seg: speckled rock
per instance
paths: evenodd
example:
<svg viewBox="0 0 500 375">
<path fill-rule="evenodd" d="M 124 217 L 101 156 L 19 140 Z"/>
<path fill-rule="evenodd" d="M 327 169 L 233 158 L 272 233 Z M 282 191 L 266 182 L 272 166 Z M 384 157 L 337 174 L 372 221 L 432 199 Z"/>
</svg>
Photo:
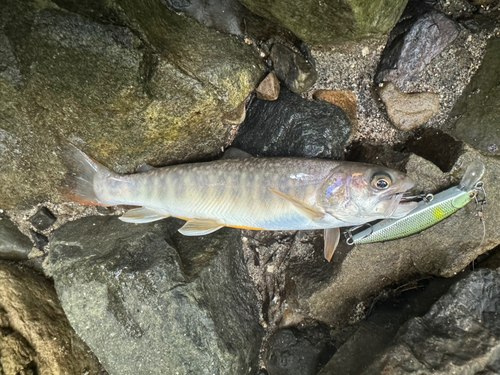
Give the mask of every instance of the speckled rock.
<svg viewBox="0 0 500 375">
<path fill-rule="evenodd" d="M 9 260 L 18 260 L 27 259 L 29 254 L 32 249 L 33 245 L 29 238 L 22 234 L 12 221 L 10 221 L 5 215 L 0 215 L 0 259 Z"/>
<path fill-rule="evenodd" d="M 7 208 L 35 203 L 47 199 L 60 201 L 59 186 L 65 171 L 57 156 L 58 139 L 69 140 L 98 160 L 120 172 L 132 172 L 136 165 L 143 163 L 155 165 L 203 158 L 216 153 L 227 143 L 231 126 L 221 121 L 224 115 L 235 110 L 255 88 L 264 73 L 262 64 L 249 46 L 242 41 L 216 32 L 171 11 L 158 1 L 121 1 L 119 6 L 112 1 L 93 7 L 88 2 L 75 4 L 71 1 L 45 2 L 27 1 L 21 3 L 9 0 L 3 3 L 0 23 L 0 44 L 5 52 L 0 55 L 0 165 L 0 207 Z"/>
<path fill-rule="evenodd" d="M 391 32 L 385 49 L 382 55 L 375 78 L 375 83 L 392 82 L 400 88 L 403 88 L 404 83 L 410 80 L 421 71 L 458 36 L 460 28 L 456 22 L 421 1 L 410 0 L 398 23 Z"/>
<path fill-rule="evenodd" d="M 179 220 L 168 219 L 153 223 L 136 225 L 121 222 L 117 217 L 89 217 L 63 225 L 52 235 L 46 271 L 53 277 L 59 298 L 74 329 L 89 345 L 109 374 L 231 374 L 243 374 L 256 367 L 262 332 L 259 325 L 256 299 L 242 257 L 239 230 L 223 229 L 209 236 L 197 237 L 186 237 L 174 232 L 182 225 Z"/>
<path fill-rule="evenodd" d="M 500 99 L 500 68 L 498 62 L 500 55 L 500 38 L 495 38 L 488 42 L 487 49 L 481 66 L 450 113 L 450 117 L 443 127 L 445 129 L 458 138 L 469 143 L 478 149 L 494 155 L 500 155 L 500 113 L 496 105 Z"/>
<path fill-rule="evenodd" d="M 32 271 L 25 269 L 20 269 L 10 264 L 0 262 L 0 363 L 6 375 L 22 373 L 27 374 L 56 375 L 67 375 L 100 374 L 98 362 L 87 346 L 75 333 L 71 327 L 60 305 L 55 291 L 48 281 Z"/>
<path fill-rule="evenodd" d="M 411 131 L 426 123 L 430 118 L 438 112 L 440 107 L 438 94 L 430 92 L 414 93 L 405 93 L 401 91 L 392 83 L 386 83 L 378 91 L 380 97 L 384 103 L 388 114 L 391 121 L 394 126 L 401 130 L 407 131 Z"/>
<path fill-rule="evenodd" d="M 289 29 L 306 43 L 318 45 L 331 45 L 342 41 L 377 36 L 389 32 L 397 21 L 406 6 L 407 0 L 390 1 L 384 0 L 371 1 L 367 0 L 355 1 L 351 0 L 318 2 L 310 0 L 297 0 L 292 3 L 288 1 L 252 0 L 240 0 L 244 5 L 254 12 Z"/>
<path fill-rule="evenodd" d="M 335 105 L 320 101 L 309 101 L 283 87 L 278 100 L 274 101 L 255 100 L 249 108 L 246 120 L 240 126 L 239 131 L 232 145 L 254 155 L 277 156 L 316 157 L 337 159 L 342 156 L 345 146 L 353 131 L 353 127 L 344 111 Z"/>
</svg>

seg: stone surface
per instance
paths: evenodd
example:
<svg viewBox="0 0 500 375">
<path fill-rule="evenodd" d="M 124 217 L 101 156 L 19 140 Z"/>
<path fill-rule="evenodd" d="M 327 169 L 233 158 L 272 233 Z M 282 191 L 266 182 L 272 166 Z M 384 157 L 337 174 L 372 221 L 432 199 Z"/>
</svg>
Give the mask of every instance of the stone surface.
<svg viewBox="0 0 500 375">
<path fill-rule="evenodd" d="M 388 372 L 392 374 L 458 374 L 469 375 L 498 373 L 500 369 L 499 353 L 500 349 L 500 272 L 483 269 L 474 272 L 451 288 L 449 292 L 437 301 L 426 315 L 420 318 L 411 319 L 400 329 L 393 345 L 375 360 L 362 374 L 380 374 Z"/>
<path fill-rule="evenodd" d="M 8 0 L 2 4 L 2 16 L 0 20 L 0 45 L 3 51 L 0 66 L 0 207 L 7 208 L 35 203 L 48 199 L 60 201 L 59 187 L 65 170 L 58 158 L 58 139 L 69 140 L 96 159 L 119 172 L 132 172 L 137 164 L 159 165 L 203 158 L 215 154 L 227 143 L 231 127 L 221 121 L 225 114 L 233 112 L 255 88 L 264 72 L 262 63 L 249 46 L 242 41 L 206 28 L 195 21 L 174 13 L 158 1 L 120 1 L 119 5 L 112 1 L 97 5 L 92 2 L 74 3 L 70 1 L 22 2 Z"/>
<path fill-rule="evenodd" d="M 450 117 L 443 127 L 453 135 L 478 149 L 494 155 L 500 155 L 500 114 L 497 105 L 500 99 L 500 68 L 498 62 L 500 55 L 500 38 L 494 38 L 489 41 L 487 47 L 481 66 L 450 113 Z"/>
<path fill-rule="evenodd" d="M 256 90 L 257 96 L 258 99 L 263 100 L 273 101 L 278 99 L 280 91 L 280 84 L 275 74 L 271 71 L 266 77 L 259 85 Z"/>
<path fill-rule="evenodd" d="M 323 327 L 313 327 L 308 329 L 286 328 L 275 332 L 269 339 L 269 350 L 267 354 L 265 362 L 269 375 L 315 375 L 326 363 L 334 352 L 335 348 L 329 344 L 330 338 L 328 330 Z"/>
<path fill-rule="evenodd" d="M 330 90 L 318 90 L 313 93 L 313 98 L 317 100 L 321 100 L 329 102 L 341 108 L 345 111 L 349 118 L 352 124 L 357 124 L 357 101 L 355 93 L 352 91 Z"/>
<path fill-rule="evenodd" d="M 314 66 L 314 61 L 306 59 L 302 54 L 280 43 L 277 43 L 272 46 L 270 53 L 270 57 L 272 61 L 274 71 L 278 78 L 292 91 L 299 94 L 308 90 L 315 82 L 317 78 L 317 73 Z"/>
<path fill-rule="evenodd" d="M 11 260 L 18 260 L 27 259 L 28 255 L 32 249 L 33 245 L 29 238 L 20 232 L 19 230 L 6 216 L 0 215 L 0 259 Z"/>
<path fill-rule="evenodd" d="M 136 374 L 140 373 L 161 374 L 234 374 L 245 373 L 256 366 L 262 332 L 258 322 L 256 298 L 242 260 L 240 235 L 237 230 L 223 229 L 209 236 L 197 237 L 185 237 L 177 233 L 172 235 L 182 224 L 177 220 L 164 220 L 154 223 L 138 225 L 123 223 L 115 217 L 90 217 L 64 225 L 56 231 L 50 241 L 50 251 L 46 271 L 53 276 L 59 297 L 71 323 L 77 332 L 89 345 L 110 374 Z"/>
<path fill-rule="evenodd" d="M 245 122 L 241 124 L 239 131 L 232 145 L 255 155 L 274 156 L 317 157 L 339 159 L 343 153 L 344 148 L 352 133 L 352 126 L 345 112 L 335 105 L 319 101 L 308 101 L 286 89 L 282 87 L 279 99 L 275 101 L 269 101 L 255 100 L 248 110 Z"/>
<path fill-rule="evenodd" d="M 85 344 L 75 333 L 71 327 L 60 305 L 55 291 L 48 281 L 32 271 L 25 269 L 20 269 L 10 264 L 0 262 L 0 362 L 6 375 L 22 373 L 29 374 L 52 375 L 67 375 L 100 374 L 97 360 Z"/>
<path fill-rule="evenodd" d="M 309 44 L 316 45 L 332 45 L 347 40 L 378 36 L 390 31 L 400 16 L 408 0 L 389 1 L 385 0 L 367 1 L 363 0 L 359 1 L 351 0 L 320 2 L 309 0 L 299 0 L 292 3 L 285 0 L 276 1 L 266 0 L 240 0 L 244 5 L 254 12 L 289 29 L 302 40 Z"/>
<path fill-rule="evenodd" d="M 385 49 L 381 58 L 375 80 L 376 84 L 383 82 L 392 82 L 402 89 L 405 82 L 410 80 L 417 74 L 424 69 L 427 64 L 447 47 L 458 35 L 460 30 L 457 23 L 443 14 L 434 10 L 429 6 L 417 0 L 410 0 L 398 23 L 391 32 Z"/>
<path fill-rule="evenodd" d="M 41 231 L 48 229 L 57 219 L 47 207 L 41 207 L 30 219 L 30 221 L 34 228 Z"/>
<path fill-rule="evenodd" d="M 438 94 L 430 92 L 414 93 L 405 93 L 401 91 L 392 83 L 386 83 L 378 91 L 380 97 L 384 103 L 388 114 L 392 124 L 402 131 L 412 131 L 424 124 L 434 115 L 439 111 L 440 106 Z"/>
</svg>

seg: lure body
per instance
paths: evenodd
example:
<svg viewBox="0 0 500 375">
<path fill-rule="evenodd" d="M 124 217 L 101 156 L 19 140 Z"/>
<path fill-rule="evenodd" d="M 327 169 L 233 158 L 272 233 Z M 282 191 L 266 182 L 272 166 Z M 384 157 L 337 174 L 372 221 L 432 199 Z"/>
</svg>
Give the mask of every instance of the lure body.
<svg viewBox="0 0 500 375">
<path fill-rule="evenodd" d="M 354 235 L 352 239 L 355 244 L 362 244 L 392 240 L 408 236 L 422 231 L 436 224 L 466 205 L 475 197 L 475 190 L 468 191 L 464 191 L 455 186 L 435 195 L 432 202 L 420 201 L 416 209 L 401 219 L 386 219 Z"/>
</svg>

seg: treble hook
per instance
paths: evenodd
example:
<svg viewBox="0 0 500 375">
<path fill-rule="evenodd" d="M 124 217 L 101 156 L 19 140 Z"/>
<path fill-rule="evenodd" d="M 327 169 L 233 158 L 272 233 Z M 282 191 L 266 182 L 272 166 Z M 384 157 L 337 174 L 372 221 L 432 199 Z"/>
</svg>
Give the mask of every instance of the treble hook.
<svg viewBox="0 0 500 375">
<path fill-rule="evenodd" d="M 373 227 L 370 223 L 366 223 L 353 227 L 350 228 L 344 232 L 344 236 L 346 237 L 346 243 L 349 245 L 354 245 L 353 236 L 352 232 L 357 230 L 366 226 L 370 226 L 370 233 L 369 233 L 364 236 L 360 238 L 363 239 L 369 236 L 373 233 Z"/>
</svg>

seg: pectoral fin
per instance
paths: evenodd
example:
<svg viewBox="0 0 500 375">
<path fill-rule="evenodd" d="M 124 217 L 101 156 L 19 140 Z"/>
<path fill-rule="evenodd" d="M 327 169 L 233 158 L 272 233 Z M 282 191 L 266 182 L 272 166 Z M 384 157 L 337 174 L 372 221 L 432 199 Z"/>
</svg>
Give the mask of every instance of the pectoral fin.
<svg viewBox="0 0 500 375">
<path fill-rule="evenodd" d="M 180 233 L 186 236 L 195 236 L 206 235 L 216 231 L 224 226 L 224 225 L 212 219 L 189 219 L 184 226 L 179 229 Z"/>
<path fill-rule="evenodd" d="M 324 217 L 325 213 L 322 209 L 318 207 L 314 207 L 302 202 L 279 191 L 273 189 L 269 189 L 270 192 L 286 200 L 291 203 L 298 212 L 302 215 L 313 221 L 319 221 Z"/>
<path fill-rule="evenodd" d="M 327 261 L 330 262 L 337 247 L 340 239 L 340 228 L 329 228 L 324 230 L 324 256 Z"/>
<path fill-rule="evenodd" d="M 141 207 L 139 208 L 131 209 L 124 213 L 119 219 L 122 221 L 130 223 L 147 223 L 163 219 L 170 216 L 170 215 L 156 211 L 152 209 L 145 207 Z"/>
<path fill-rule="evenodd" d="M 251 158 L 254 157 L 250 154 L 238 148 L 234 147 L 229 147 L 224 153 L 224 154 L 221 159 L 240 159 Z"/>
</svg>

